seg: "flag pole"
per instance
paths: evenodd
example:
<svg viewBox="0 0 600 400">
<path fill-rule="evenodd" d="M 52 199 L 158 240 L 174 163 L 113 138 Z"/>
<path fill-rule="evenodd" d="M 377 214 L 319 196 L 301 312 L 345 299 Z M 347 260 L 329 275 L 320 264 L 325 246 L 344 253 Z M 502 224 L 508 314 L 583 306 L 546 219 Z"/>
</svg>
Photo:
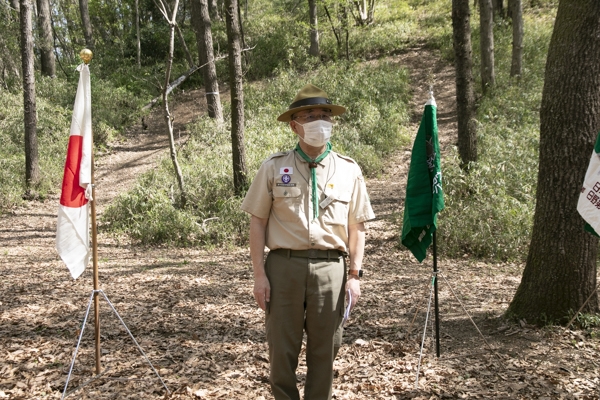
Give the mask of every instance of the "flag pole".
<svg viewBox="0 0 600 400">
<path fill-rule="evenodd" d="M 94 301 L 94 314 L 95 336 L 95 348 L 96 374 L 100 374 L 101 370 L 101 366 L 100 359 L 101 355 L 100 346 L 100 334 L 99 301 L 99 290 L 98 267 L 97 234 L 96 211 L 96 202 L 94 168 L 93 135 L 93 133 L 91 139 L 92 143 L 91 147 L 92 151 L 91 158 L 91 176 L 92 194 L 91 207 L 92 243 L 93 275 Z M 85 64 L 88 65 L 94 55 L 91 50 L 84 48 L 80 53 L 80 57 Z"/>
<path fill-rule="evenodd" d="M 438 291 L 438 281 L 437 256 L 437 249 L 436 230 L 433 233 L 433 261 L 434 283 L 434 306 L 435 318 L 436 340 L 436 352 L 438 359 L 440 356 L 440 345 L 439 322 L 439 314 Z"/>
</svg>

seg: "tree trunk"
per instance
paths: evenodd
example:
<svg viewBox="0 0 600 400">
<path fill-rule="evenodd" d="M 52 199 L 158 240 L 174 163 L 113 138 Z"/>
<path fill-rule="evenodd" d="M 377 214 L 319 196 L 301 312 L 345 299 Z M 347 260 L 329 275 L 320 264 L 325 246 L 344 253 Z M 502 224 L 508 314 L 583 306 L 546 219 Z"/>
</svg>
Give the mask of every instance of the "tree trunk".
<svg viewBox="0 0 600 400">
<path fill-rule="evenodd" d="M 598 239 L 583 230 L 584 223 L 577 211 L 577 204 L 583 181 L 600 125 L 600 39 L 600 3 L 596 0 L 582 0 L 574 2 L 564 1 L 559 3 L 552 38 L 549 46 L 540 114 L 539 168 L 534 221 L 531 244 L 521 282 L 508 311 L 519 318 L 524 318 L 531 323 L 565 322 L 569 313 L 578 311 L 589 295 L 594 294 L 583 310 L 588 313 L 598 312 L 598 298 L 595 292 Z"/>
<path fill-rule="evenodd" d="M 524 35 L 522 8 L 522 4 L 521 0 L 509 0 L 509 8 L 512 20 L 512 58 L 510 76 L 520 76 L 522 71 L 523 44 L 523 33 Z"/>
<path fill-rule="evenodd" d="M 197 40 L 197 45 L 200 61 L 200 65 L 203 66 L 203 73 L 205 89 L 205 93 L 209 117 L 214 118 L 220 123 L 223 122 L 223 117 L 222 106 L 220 101 L 219 88 L 215 63 L 211 24 L 208 4 L 208 0 L 192 0 L 192 22 L 194 26 Z"/>
<path fill-rule="evenodd" d="M 477 161 L 477 150 L 476 123 L 474 117 L 475 105 L 473 87 L 471 34 L 469 0 L 452 0 L 453 48 L 454 46 L 456 77 L 456 91 L 458 126 L 458 145 L 459 155 L 465 168 L 471 162 Z"/>
<path fill-rule="evenodd" d="M 87 48 L 94 51 L 94 41 L 93 37 L 92 30 L 89 13 L 88 0 L 79 0 L 80 12 L 81 14 L 82 26 Z"/>
<path fill-rule="evenodd" d="M 37 132 L 35 82 L 34 62 L 32 28 L 32 7 L 31 0 L 20 0 L 20 39 L 22 64 L 23 86 L 24 109 L 25 153 L 25 167 L 26 197 L 34 197 L 33 190 L 39 183 L 40 177 L 38 153 Z"/>
<path fill-rule="evenodd" d="M 494 42 L 493 25 L 494 27 L 493 17 L 492 0 L 479 0 L 480 4 L 480 42 L 481 64 L 481 74 L 482 92 L 485 94 L 488 88 L 493 87 L 495 83 L 494 56 Z"/>
<path fill-rule="evenodd" d="M 222 19 L 219 12 L 219 6 L 217 0 L 208 0 L 209 13 L 211 21 L 212 20 L 216 20 L 221 21 Z"/>
<path fill-rule="evenodd" d="M 53 43 L 53 39 L 49 0 L 37 0 L 39 33 L 40 41 L 39 46 L 41 58 L 41 73 L 46 76 L 52 77 L 56 77 L 56 68 Z"/>
<path fill-rule="evenodd" d="M 317 7 L 316 0 L 308 0 L 309 10 L 310 37 L 310 42 L 309 55 L 315 57 L 319 57 L 320 53 L 319 46 L 319 35 L 318 28 L 317 11 Z"/>
<path fill-rule="evenodd" d="M 504 13 L 503 0 L 492 0 L 492 12 L 493 16 L 497 15 L 501 18 L 504 18 Z"/>
<path fill-rule="evenodd" d="M 228 42 L 228 55 L 230 88 L 231 92 L 232 126 L 231 130 L 232 148 L 234 188 L 236 195 L 241 195 L 247 188 L 247 173 L 245 157 L 244 141 L 244 113 L 242 71 L 242 62 L 240 38 L 240 28 L 238 18 L 238 9 L 237 0 L 226 0 L 226 18 Z"/>
<path fill-rule="evenodd" d="M 138 69 L 142 68 L 141 67 L 141 48 L 140 27 L 139 4 L 139 0 L 135 0 L 135 17 L 136 39 L 136 61 Z"/>
</svg>

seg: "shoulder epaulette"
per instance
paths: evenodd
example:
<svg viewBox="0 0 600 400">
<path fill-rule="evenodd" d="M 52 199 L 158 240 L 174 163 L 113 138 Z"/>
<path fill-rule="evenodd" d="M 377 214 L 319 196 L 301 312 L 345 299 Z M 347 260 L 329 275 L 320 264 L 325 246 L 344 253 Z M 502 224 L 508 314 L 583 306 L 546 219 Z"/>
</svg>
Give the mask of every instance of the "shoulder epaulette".
<svg viewBox="0 0 600 400">
<path fill-rule="evenodd" d="M 335 154 L 340 158 L 351 163 L 357 164 L 357 162 L 353 159 L 347 156 L 342 155 L 338 153 L 333 153 Z"/>
<path fill-rule="evenodd" d="M 287 150 L 289 151 L 284 151 L 272 154 L 264 161 L 268 161 L 272 159 L 284 156 L 288 154 L 289 154 L 290 151 L 294 151 L 292 150 Z"/>
</svg>

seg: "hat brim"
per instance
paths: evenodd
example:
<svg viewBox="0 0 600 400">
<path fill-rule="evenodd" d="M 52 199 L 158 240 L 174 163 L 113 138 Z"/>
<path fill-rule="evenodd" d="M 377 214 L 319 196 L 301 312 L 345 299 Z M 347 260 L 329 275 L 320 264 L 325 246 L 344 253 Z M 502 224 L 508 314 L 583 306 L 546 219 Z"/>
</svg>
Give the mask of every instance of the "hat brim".
<svg viewBox="0 0 600 400">
<path fill-rule="evenodd" d="M 292 115 L 303 110 L 319 108 L 323 108 L 331 110 L 332 116 L 337 116 L 342 114 L 346 112 L 346 107 L 330 104 L 313 104 L 289 109 L 278 117 L 277 120 L 281 122 L 290 122 Z"/>
</svg>

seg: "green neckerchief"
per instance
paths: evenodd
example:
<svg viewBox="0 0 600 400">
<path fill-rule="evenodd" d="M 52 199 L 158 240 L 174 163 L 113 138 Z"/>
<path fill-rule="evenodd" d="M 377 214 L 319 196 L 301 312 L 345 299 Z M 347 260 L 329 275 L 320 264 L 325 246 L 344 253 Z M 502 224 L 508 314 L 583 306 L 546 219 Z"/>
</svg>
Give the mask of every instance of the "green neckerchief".
<svg viewBox="0 0 600 400">
<path fill-rule="evenodd" d="M 326 146 L 326 150 L 314 160 L 307 156 L 301 148 L 298 143 L 295 149 L 302 158 L 307 162 L 308 162 L 311 173 L 312 193 L 312 197 L 313 211 L 314 219 L 318 218 L 319 212 L 317 185 L 316 168 L 318 163 L 324 159 L 330 153 L 332 146 L 330 142 L 327 142 Z"/>
</svg>

